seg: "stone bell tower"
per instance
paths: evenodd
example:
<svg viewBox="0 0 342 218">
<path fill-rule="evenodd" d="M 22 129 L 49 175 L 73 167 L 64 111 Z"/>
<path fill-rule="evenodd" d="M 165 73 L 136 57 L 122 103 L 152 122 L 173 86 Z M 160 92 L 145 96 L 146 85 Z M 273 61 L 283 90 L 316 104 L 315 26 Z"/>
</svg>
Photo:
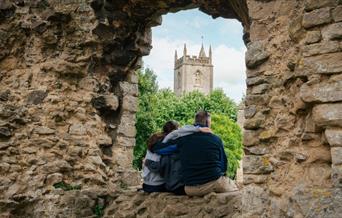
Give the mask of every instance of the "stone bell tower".
<svg viewBox="0 0 342 218">
<path fill-rule="evenodd" d="M 174 76 L 174 91 L 178 96 L 191 91 L 197 90 L 205 94 L 209 94 L 213 89 L 213 73 L 212 56 L 211 45 L 209 51 L 209 56 L 207 57 L 204 50 L 203 43 L 200 51 L 198 56 L 193 56 L 187 55 L 187 51 L 186 44 L 184 44 L 183 57 L 178 58 L 176 50 L 175 53 Z"/>
</svg>

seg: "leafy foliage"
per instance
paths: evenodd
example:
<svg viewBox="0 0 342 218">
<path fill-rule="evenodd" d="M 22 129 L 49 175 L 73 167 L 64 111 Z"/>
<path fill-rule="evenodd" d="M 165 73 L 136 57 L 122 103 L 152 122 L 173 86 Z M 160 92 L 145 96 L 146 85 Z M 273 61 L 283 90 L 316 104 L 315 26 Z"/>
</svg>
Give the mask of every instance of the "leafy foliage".
<svg viewBox="0 0 342 218">
<path fill-rule="evenodd" d="M 213 114 L 218 114 L 213 117 L 213 129 L 218 130 L 218 135 L 223 139 L 222 135 L 226 134 L 225 138 L 235 137 L 234 139 L 224 140 L 230 164 L 229 169 L 229 175 L 233 176 L 238 165 L 238 161 L 241 157 L 242 152 L 241 137 L 238 133 L 240 131 L 235 122 L 237 115 L 237 105 L 224 94 L 223 90 L 219 89 L 214 90 L 209 96 L 196 91 L 177 97 L 170 89 L 163 89 L 159 90 L 156 81 L 156 76 L 152 70 L 147 68 L 145 71 L 138 70 L 139 82 L 139 109 L 137 113 L 137 121 L 136 126 L 137 130 L 136 143 L 134 150 L 134 159 L 133 163 L 134 167 L 141 169 L 142 160 L 146 152 L 146 142 L 150 135 L 160 130 L 166 121 L 175 120 L 182 125 L 192 122 L 196 112 L 200 110 L 206 110 Z M 216 122 L 218 123 L 215 128 Z"/>
<path fill-rule="evenodd" d="M 213 114 L 211 117 L 212 121 L 211 130 L 217 135 L 221 138 L 224 144 L 224 149 L 228 159 L 228 164 L 227 175 L 232 178 L 235 178 L 236 170 L 239 166 L 239 160 L 241 160 L 243 154 L 242 143 L 242 136 L 241 131 L 238 125 L 226 116 L 219 114 Z"/>
</svg>

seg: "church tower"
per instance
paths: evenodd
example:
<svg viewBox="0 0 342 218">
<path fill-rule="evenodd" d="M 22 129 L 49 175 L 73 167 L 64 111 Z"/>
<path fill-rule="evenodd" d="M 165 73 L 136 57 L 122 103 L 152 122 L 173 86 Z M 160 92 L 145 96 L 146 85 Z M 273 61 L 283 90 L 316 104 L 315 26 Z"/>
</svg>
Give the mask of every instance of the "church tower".
<svg viewBox="0 0 342 218">
<path fill-rule="evenodd" d="M 187 54 L 186 44 L 184 44 L 183 55 L 182 57 L 178 58 L 177 51 L 175 51 L 174 76 L 174 91 L 178 97 L 179 96 L 185 93 L 197 90 L 205 94 L 209 94 L 213 89 L 213 73 L 212 56 L 211 45 L 209 51 L 209 55 L 207 58 L 203 45 L 203 43 L 198 56 L 191 56 Z"/>
</svg>

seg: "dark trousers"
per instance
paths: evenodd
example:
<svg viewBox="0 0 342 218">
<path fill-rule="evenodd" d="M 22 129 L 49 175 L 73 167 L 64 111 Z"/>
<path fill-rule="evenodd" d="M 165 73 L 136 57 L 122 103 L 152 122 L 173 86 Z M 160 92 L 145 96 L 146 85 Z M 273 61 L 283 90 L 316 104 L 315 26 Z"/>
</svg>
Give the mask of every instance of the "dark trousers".
<svg viewBox="0 0 342 218">
<path fill-rule="evenodd" d="M 143 184 L 143 190 L 148 193 L 159 192 L 165 192 L 167 191 L 165 187 L 165 184 L 160 185 L 156 186 L 151 185 Z"/>
</svg>

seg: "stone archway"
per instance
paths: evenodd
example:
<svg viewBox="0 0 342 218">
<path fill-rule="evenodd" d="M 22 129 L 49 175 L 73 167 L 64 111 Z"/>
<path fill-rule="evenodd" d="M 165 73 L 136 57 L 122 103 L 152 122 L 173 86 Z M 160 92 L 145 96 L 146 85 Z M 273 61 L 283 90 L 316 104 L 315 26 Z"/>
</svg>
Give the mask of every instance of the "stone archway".
<svg viewBox="0 0 342 218">
<path fill-rule="evenodd" d="M 166 0 L 154 2 L 143 0 L 124 1 L 120 0 L 71 1 L 63 2 L 55 0 L 13 1 L 0 1 L 0 104 L 0 121 L 1 193 L 1 212 L 31 216 L 58 215 L 87 215 L 108 200 L 108 193 L 135 183 L 134 171 L 130 169 L 135 132 L 135 113 L 137 109 L 137 79 L 134 72 L 140 65 L 141 57 L 148 54 L 151 48 L 151 27 L 161 24 L 160 15 L 196 7 L 214 17 L 235 18 L 241 21 L 245 29 L 244 40 L 248 48 L 246 55 L 247 75 L 247 93 L 245 107 L 245 132 L 244 143 L 247 153 L 244 162 L 243 216 L 251 217 L 333 217 L 340 213 L 341 197 L 342 110 L 341 77 L 342 70 L 341 25 L 341 0 L 312 1 L 263 0 L 229 1 L 184 0 L 180 1 Z M 82 190 L 71 192 L 61 192 L 53 187 L 58 184 L 66 189 L 81 186 Z"/>
</svg>

